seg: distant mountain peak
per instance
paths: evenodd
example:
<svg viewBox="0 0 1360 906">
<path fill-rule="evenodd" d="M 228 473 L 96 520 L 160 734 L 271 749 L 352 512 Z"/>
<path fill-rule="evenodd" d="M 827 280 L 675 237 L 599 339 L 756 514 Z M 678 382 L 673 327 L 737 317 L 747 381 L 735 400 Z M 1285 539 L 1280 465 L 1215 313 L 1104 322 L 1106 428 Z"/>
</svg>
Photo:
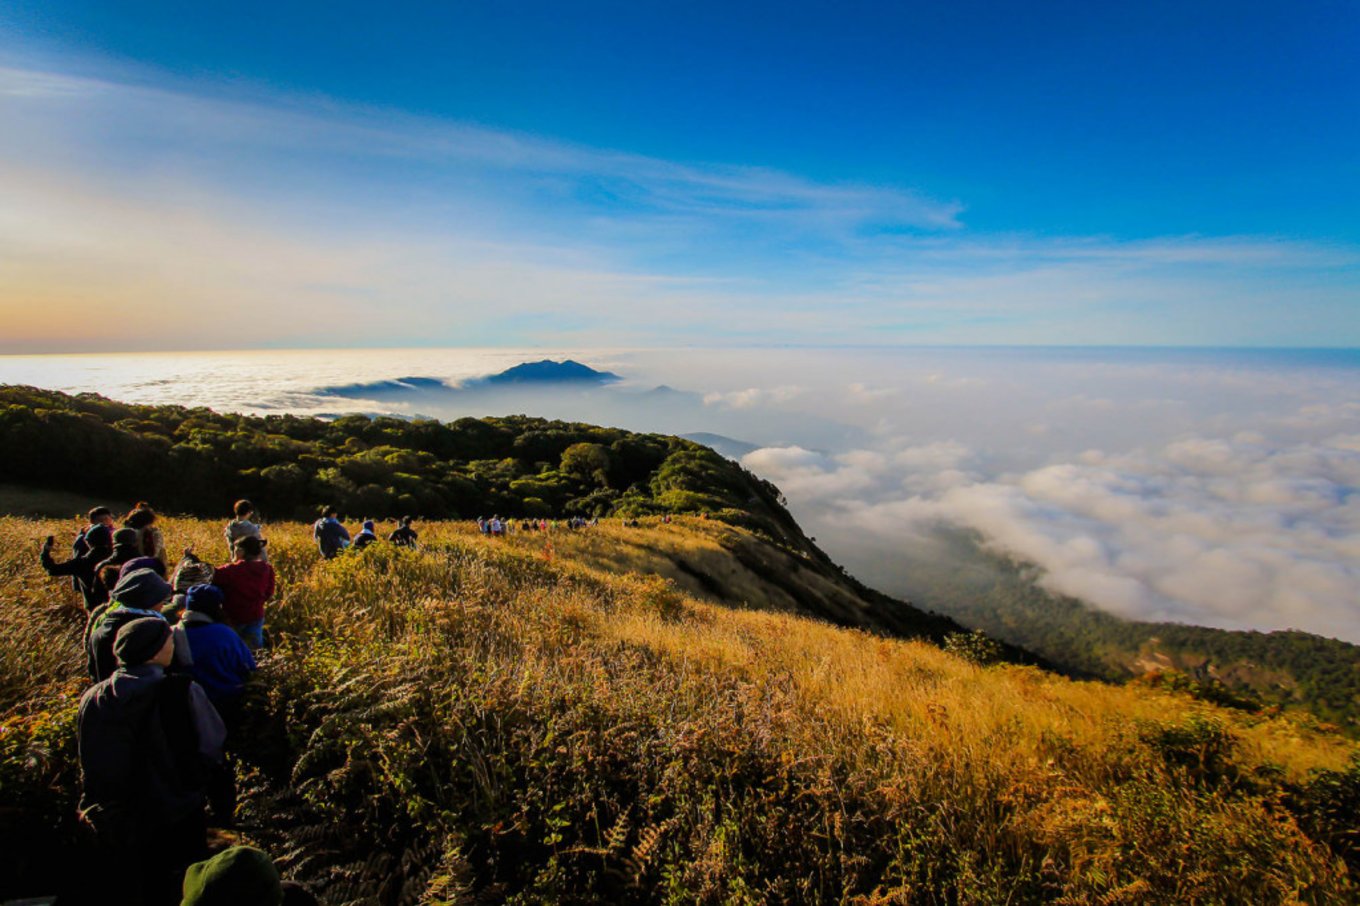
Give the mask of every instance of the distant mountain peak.
<svg viewBox="0 0 1360 906">
<path fill-rule="evenodd" d="M 559 362 L 545 359 L 535 362 L 521 363 L 497 374 L 484 377 L 470 383 L 485 385 L 494 385 L 536 383 L 584 383 L 603 384 L 621 381 L 621 377 L 610 372 L 599 371 L 570 359 Z"/>
</svg>

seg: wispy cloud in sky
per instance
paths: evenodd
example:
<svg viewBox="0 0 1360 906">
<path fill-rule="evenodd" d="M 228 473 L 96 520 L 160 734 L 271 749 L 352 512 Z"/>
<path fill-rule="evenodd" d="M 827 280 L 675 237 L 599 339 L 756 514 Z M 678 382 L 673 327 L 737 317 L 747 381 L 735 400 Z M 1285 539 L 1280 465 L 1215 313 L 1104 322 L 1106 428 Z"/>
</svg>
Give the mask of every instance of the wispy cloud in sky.
<svg viewBox="0 0 1360 906">
<path fill-rule="evenodd" d="M 1353 306 L 1360 273 L 1357 250 L 1263 237 L 1182 237 L 1139 239 L 979 235 L 968 231 L 965 205 L 898 186 L 810 179 L 797 174 L 738 165 L 666 160 L 471 125 L 306 98 L 125 77 L 77 76 L 12 64 L 0 78 L 0 312 L 8 326 L 1 351 L 261 345 L 611 343 L 1067 343 L 1340 344 L 1360 342 Z"/>
</svg>

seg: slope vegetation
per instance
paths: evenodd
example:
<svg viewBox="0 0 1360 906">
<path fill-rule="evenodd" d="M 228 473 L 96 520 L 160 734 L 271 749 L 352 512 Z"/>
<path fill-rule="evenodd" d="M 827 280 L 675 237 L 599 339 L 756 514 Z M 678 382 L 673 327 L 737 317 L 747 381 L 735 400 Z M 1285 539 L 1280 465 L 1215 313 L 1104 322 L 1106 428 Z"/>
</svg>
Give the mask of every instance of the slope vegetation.
<svg viewBox="0 0 1360 906">
<path fill-rule="evenodd" d="M 1118 682 L 1132 679 L 1180 686 L 1210 698 L 1250 709 L 1270 706 L 1303 711 L 1360 737 L 1360 646 L 1300 631 L 1252 632 L 1121 619 L 1078 600 L 1048 592 L 1037 584 L 1037 572 L 983 551 L 975 538 L 962 535 L 953 538 L 956 554 L 912 563 L 902 571 L 906 588 L 915 600 L 923 601 L 966 624 L 1036 653 L 1048 662 L 1071 672 Z"/>
<path fill-rule="evenodd" d="M 243 777 L 242 834 L 274 852 L 290 875 L 314 883 L 329 903 L 765 903 L 769 902 L 954 903 L 1342 902 L 1352 900 L 1360 768 L 1353 742 L 1286 719 L 1244 715 L 1165 691 L 1075 682 L 1029 667 L 976 665 L 923 642 L 886 639 L 780 611 L 733 608 L 697 599 L 676 582 L 628 570 L 682 557 L 701 576 L 728 546 L 713 527 L 699 520 L 535 541 L 483 538 L 463 524 L 426 525 L 420 552 L 378 546 L 325 563 L 316 558 L 304 524 L 267 526 L 282 590 L 268 617 L 275 646 L 252 687 L 247 728 L 234 742 Z M 34 539 L 71 525 L 4 518 L 0 522 L 0 612 L 9 642 L 0 651 L 0 807 L 14 871 L 0 882 L 0 896 L 49 892 L 80 857 L 70 815 L 76 792 L 72 722 L 78 691 L 78 622 L 69 590 L 37 572 Z M 218 523 L 167 519 L 169 543 L 213 551 L 220 542 Z M 737 570 L 710 597 L 764 595 L 777 608 L 789 603 Z"/>
</svg>

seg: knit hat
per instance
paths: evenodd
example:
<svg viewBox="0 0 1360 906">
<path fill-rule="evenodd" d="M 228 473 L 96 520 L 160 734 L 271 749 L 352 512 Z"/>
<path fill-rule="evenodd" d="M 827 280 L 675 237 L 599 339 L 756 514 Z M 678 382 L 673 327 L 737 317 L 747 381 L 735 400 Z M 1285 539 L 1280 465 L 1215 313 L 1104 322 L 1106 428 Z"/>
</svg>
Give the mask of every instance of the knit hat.
<svg viewBox="0 0 1360 906">
<path fill-rule="evenodd" d="M 181 906 L 280 906 L 284 897 L 279 873 L 267 854 L 256 848 L 245 846 L 234 846 L 205 861 L 192 864 L 187 870 L 183 881 Z"/>
<path fill-rule="evenodd" d="M 165 564 L 157 558 L 144 556 L 134 558 L 125 562 L 122 566 L 120 572 L 120 580 L 132 572 L 147 569 L 152 570 L 159 578 L 165 579 Z"/>
<path fill-rule="evenodd" d="M 174 575 L 173 585 L 177 593 L 186 591 L 194 586 L 210 582 L 214 573 L 214 568 L 207 562 L 196 558 L 192 559 L 185 557 L 178 565 Z"/>
<path fill-rule="evenodd" d="M 116 546 L 135 546 L 139 543 L 139 538 L 137 530 L 129 528 L 120 528 L 112 534 L 112 543 Z"/>
<path fill-rule="evenodd" d="M 109 527 L 99 523 L 88 528 L 83 537 L 87 546 L 92 549 L 104 547 L 111 547 L 113 543 L 111 531 Z"/>
<path fill-rule="evenodd" d="M 225 595 L 222 589 L 214 585 L 208 584 L 197 584 L 188 589 L 185 595 L 185 608 L 189 611 L 201 613 L 209 616 L 218 621 L 222 620 Z"/>
<path fill-rule="evenodd" d="M 123 573 L 111 592 L 112 600 L 126 607 L 136 609 L 148 609 L 164 602 L 172 596 L 173 590 L 169 584 L 151 568 L 126 571 L 126 564 Z"/>
<path fill-rule="evenodd" d="M 162 618 L 153 616 L 135 619 L 121 626 L 116 635 L 113 648 L 114 654 L 119 664 L 128 667 L 137 666 L 147 663 L 159 652 L 171 635 L 172 631 L 168 623 Z"/>
</svg>

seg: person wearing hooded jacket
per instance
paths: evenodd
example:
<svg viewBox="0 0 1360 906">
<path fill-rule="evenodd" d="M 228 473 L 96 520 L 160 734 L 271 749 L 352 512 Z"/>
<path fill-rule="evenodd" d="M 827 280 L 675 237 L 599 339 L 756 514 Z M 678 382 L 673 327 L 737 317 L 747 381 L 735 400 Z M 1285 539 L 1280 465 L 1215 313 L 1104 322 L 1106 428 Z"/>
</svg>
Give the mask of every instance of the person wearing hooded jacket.
<svg viewBox="0 0 1360 906">
<path fill-rule="evenodd" d="M 376 533 L 375 524 L 372 520 L 364 520 L 362 524 L 362 529 L 354 538 L 352 544 L 353 549 L 358 550 L 362 550 L 378 540 Z"/>
<path fill-rule="evenodd" d="M 173 677 L 165 672 L 174 654 L 171 628 L 161 618 L 147 615 L 120 626 L 114 642 L 117 670 L 85 691 L 79 706 L 77 728 L 82 785 L 80 817 L 96 834 L 102 864 L 89 873 L 98 880 L 100 901 L 123 904 L 174 902 L 185 868 L 206 855 L 205 765 L 220 760 L 225 733 L 219 716 L 200 687 L 187 677 Z"/>
<path fill-rule="evenodd" d="M 118 664 L 114 650 L 117 634 L 123 625 L 141 618 L 153 618 L 165 622 L 160 610 L 172 595 L 172 587 L 152 569 L 139 569 L 124 575 L 114 587 L 109 603 L 98 608 L 90 615 L 85 632 L 85 647 L 88 673 L 94 682 L 99 682 L 109 677 L 116 671 Z"/>
<path fill-rule="evenodd" d="M 209 583 L 192 586 L 185 594 L 185 611 L 180 623 L 174 629 L 176 644 L 174 668 L 188 672 L 202 687 L 216 708 L 225 715 L 238 704 L 247 679 L 258 668 L 253 654 L 237 632 L 224 622 L 225 595 L 220 588 Z"/>
</svg>

